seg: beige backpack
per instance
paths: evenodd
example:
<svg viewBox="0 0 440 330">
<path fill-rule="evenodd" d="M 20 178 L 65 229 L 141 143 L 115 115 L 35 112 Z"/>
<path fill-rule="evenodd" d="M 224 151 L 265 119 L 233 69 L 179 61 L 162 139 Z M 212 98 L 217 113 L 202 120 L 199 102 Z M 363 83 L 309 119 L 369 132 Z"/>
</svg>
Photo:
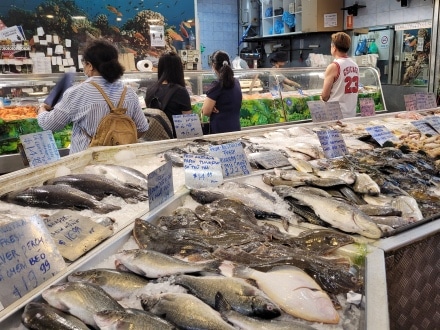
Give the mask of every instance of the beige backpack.
<svg viewBox="0 0 440 330">
<path fill-rule="evenodd" d="M 137 135 L 137 128 L 132 118 L 126 114 L 127 109 L 122 107 L 127 89 L 126 85 L 116 108 L 101 87 L 94 82 L 89 82 L 100 91 L 110 108 L 110 113 L 104 116 L 101 120 L 93 137 L 89 136 L 91 140 L 89 147 L 98 146 L 110 146 L 130 144 L 138 142 Z"/>
</svg>

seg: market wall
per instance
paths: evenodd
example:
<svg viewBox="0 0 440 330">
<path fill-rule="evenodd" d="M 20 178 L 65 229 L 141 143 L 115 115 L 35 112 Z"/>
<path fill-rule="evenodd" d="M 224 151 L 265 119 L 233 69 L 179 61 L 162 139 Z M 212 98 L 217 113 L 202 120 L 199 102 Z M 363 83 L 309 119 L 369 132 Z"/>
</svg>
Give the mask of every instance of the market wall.
<svg viewBox="0 0 440 330">
<path fill-rule="evenodd" d="M 202 48 L 204 48 L 202 55 L 202 69 L 209 69 L 208 57 L 216 50 L 221 49 L 225 51 L 233 58 L 238 54 L 238 36 L 240 29 L 238 21 L 238 7 L 237 0 L 224 0 L 220 2 L 216 0 L 197 0 L 197 6 L 199 25 L 199 34 Z"/>
<path fill-rule="evenodd" d="M 366 8 L 360 8 L 357 15 L 353 19 L 353 28 L 371 27 L 401 23 L 414 22 L 432 19 L 433 13 L 433 1 L 425 0 L 408 0 L 407 3 L 408 3 L 407 7 L 402 7 L 400 1 L 392 0 L 372 0 L 361 2 L 354 0 L 345 0 L 344 3 L 345 7 L 351 6 L 357 3 L 366 5 Z"/>
</svg>

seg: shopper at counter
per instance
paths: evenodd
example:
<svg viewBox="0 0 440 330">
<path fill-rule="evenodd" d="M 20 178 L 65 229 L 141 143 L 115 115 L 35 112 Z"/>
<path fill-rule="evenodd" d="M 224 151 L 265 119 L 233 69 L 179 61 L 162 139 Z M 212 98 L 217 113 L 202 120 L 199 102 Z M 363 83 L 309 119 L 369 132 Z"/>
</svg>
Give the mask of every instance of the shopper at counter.
<svg viewBox="0 0 440 330">
<path fill-rule="evenodd" d="M 159 58 L 158 65 L 158 80 L 155 85 L 148 89 L 145 100 L 148 107 L 158 108 L 165 112 L 172 125 L 174 137 L 176 137 L 174 122 L 172 116 L 174 115 L 191 114 L 192 112 L 190 97 L 184 78 L 184 71 L 182 61 L 180 57 L 175 53 L 171 52 L 163 55 Z"/>
<path fill-rule="evenodd" d="M 284 91 L 295 90 L 301 87 L 300 84 L 288 78 L 279 72 L 275 72 L 275 74 L 270 77 L 270 85 L 272 89 L 283 92 Z M 276 69 L 284 67 L 288 61 L 288 54 L 283 51 L 278 51 L 271 54 L 270 63 L 272 64 L 272 68 Z"/>
<path fill-rule="evenodd" d="M 323 91 L 322 89 L 321 99 L 326 102 L 329 101 L 338 101 L 344 118 L 356 116 L 356 108 L 358 96 L 359 74 L 359 67 L 353 59 L 349 58 L 347 54 L 351 43 L 351 39 L 349 35 L 343 32 L 333 33 L 331 37 L 331 55 L 336 58 L 326 69 L 324 76 Z"/>
<path fill-rule="evenodd" d="M 211 59 L 211 66 L 216 75 L 219 80 L 214 81 L 207 92 L 201 111 L 203 115 L 210 117 L 210 133 L 221 133 L 237 131 L 241 131 L 240 120 L 240 112 L 242 100 L 242 93 L 239 81 L 234 77 L 234 73 L 231 66 L 229 55 L 223 51 L 219 50 L 212 54 Z"/>
<path fill-rule="evenodd" d="M 88 45 L 84 52 L 82 60 L 85 74 L 88 78 L 82 83 L 72 86 L 65 91 L 60 101 L 49 111 L 49 105 L 42 104 L 38 110 L 37 120 L 39 125 L 42 129 L 56 131 L 62 129 L 69 123 L 73 123 L 71 138 L 70 153 L 77 153 L 88 148 L 90 141 L 90 137 L 94 135 L 101 120 L 110 110 L 108 105 L 100 91 L 89 82 L 95 82 L 100 86 L 115 105 L 119 102 L 124 86 L 120 79 L 125 70 L 118 60 L 118 51 L 112 44 L 104 40 L 95 40 Z M 149 128 L 148 122 L 143 113 L 137 96 L 133 89 L 128 88 L 122 105 L 127 109 L 127 113 L 135 122 L 138 132 L 138 137 L 142 136 Z"/>
</svg>

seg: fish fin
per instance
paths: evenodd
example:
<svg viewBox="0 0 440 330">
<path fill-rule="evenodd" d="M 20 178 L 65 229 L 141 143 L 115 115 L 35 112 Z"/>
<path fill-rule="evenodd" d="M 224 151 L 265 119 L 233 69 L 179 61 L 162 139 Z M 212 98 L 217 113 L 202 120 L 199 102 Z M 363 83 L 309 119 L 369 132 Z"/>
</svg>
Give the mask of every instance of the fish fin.
<svg viewBox="0 0 440 330">
<path fill-rule="evenodd" d="M 231 306 L 221 292 L 217 292 L 215 296 L 215 301 L 214 308 L 219 312 L 221 316 L 224 320 L 228 321 L 225 315 L 224 314 L 228 311 L 232 310 L 232 308 Z"/>
</svg>

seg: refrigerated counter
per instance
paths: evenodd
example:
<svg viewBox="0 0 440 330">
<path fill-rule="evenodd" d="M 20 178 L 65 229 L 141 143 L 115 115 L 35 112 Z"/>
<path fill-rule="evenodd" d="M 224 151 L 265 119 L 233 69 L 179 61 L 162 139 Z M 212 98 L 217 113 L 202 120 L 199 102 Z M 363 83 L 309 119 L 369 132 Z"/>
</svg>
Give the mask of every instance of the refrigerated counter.
<svg viewBox="0 0 440 330">
<path fill-rule="evenodd" d="M 241 123 L 242 129 L 250 129 L 259 126 L 296 122 L 306 122 L 311 120 L 310 112 L 307 101 L 318 100 L 322 87 L 325 68 L 305 68 L 261 69 L 235 70 L 235 77 L 239 80 L 242 87 L 243 97 L 241 112 Z M 16 74 L 2 74 L 0 85 L 0 96 L 7 100 L 8 104 L 36 104 L 42 102 L 62 76 L 61 74 L 38 74 L 34 75 Z M 23 120 L 17 120 L 9 122 L 0 122 L 0 174 L 7 173 L 23 168 L 23 162 L 17 153 L 18 147 L 19 135 L 31 133 L 39 129 L 35 118 Z M 378 113 L 387 111 L 378 74 L 374 68 L 368 67 L 360 67 L 360 80 L 359 98 L 372 98 Z M 191 94 L 192 107 L 194 112 L 199 114 L 206 92 L 216 75 L 210 71 L 185 71 L 185 78 L 187 88 Z M 153 72 L 142 72 L 140 73 L 127 73 L 122 77 L 123 81 L 134 89 L 141 99 L 145 96 L 146 91 L 157 79 L 157 74 Z M 274 92 L 273 77 L 280 74 L 298 82 L 301 86 L 301 90 L 284 91 L 280 93 Z M 60 132 L 60 152 L 62 156 L 67 155 L 65 136 L 65 132 Z M 76 73 L 74 83 L 84 82 L 85 76 L 81 73 Z"/>
</svg>

